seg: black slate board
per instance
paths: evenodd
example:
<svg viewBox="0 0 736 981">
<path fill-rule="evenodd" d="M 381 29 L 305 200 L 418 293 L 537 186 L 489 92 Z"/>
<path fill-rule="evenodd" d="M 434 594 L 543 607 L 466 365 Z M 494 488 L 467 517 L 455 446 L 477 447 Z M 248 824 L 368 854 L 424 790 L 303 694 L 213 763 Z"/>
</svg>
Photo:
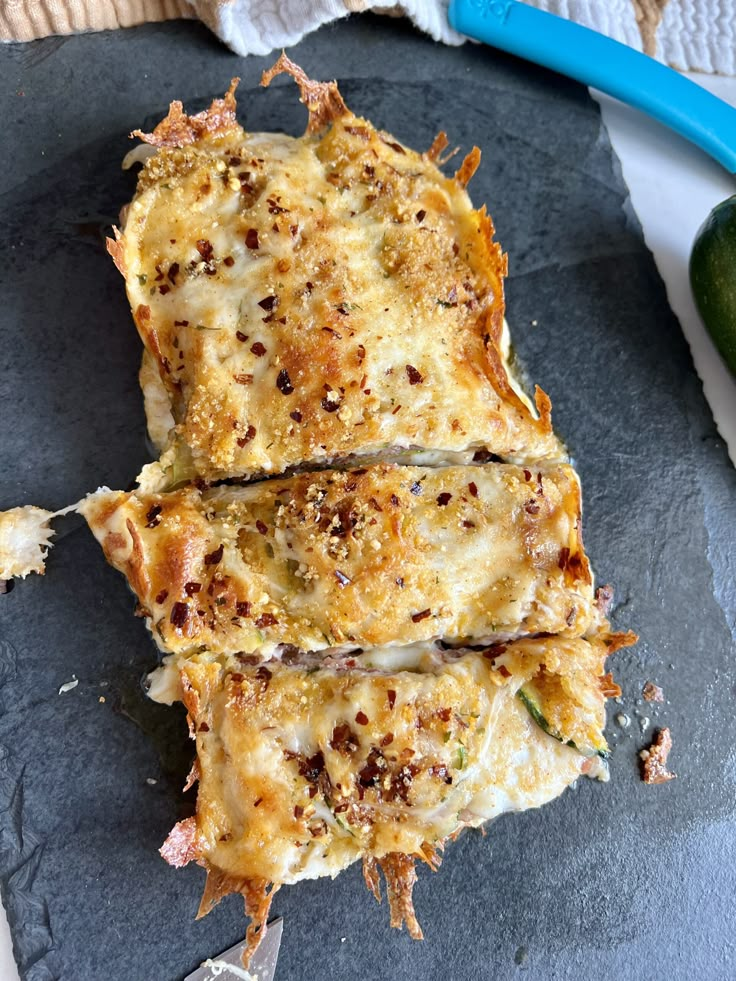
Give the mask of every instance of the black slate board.
<svg viewBox="0 0 736 981">
<path fill-rule="evenodd" d="M 568 441 L 584 480 L 587 544 L 600 580 L 617 584 L 616 627 L 637 629 L 643 640 L 613 663 L 632 726 L 609 729 L 615 749 L 609 786 L 587 781 L 541 811 L 506 817 L 450 846 L 440 872 L 423 871 L 414 896 L 427 939 L 421 945 L 388 928 L 387 909 L 375 906 L 354 867 L 333 883 L 321 880 L 281 891 L 273 906 L 287 921 L 277 979 L 400 979 L 731 978 L 735 973 L 733 938 L 736 851 L 734 721 L 736 476 L 714 427 L 687 349 L 635 220 L 596 106 L 580 86 L 482 47 L 442 48 L 395 22 L 364 16 L 314 33 L 291 52 L 315 77 L 338 77 L 349 104 L 415 147 L 427 146 L 441 127 L 466 148 L 478 141 L 485 156 L 471 187 L 475 202 L 487 201 L 512 264 L 507 301 L 516 347 L 530 376 L 553 396 L 556 427 Z M 204 921 L 193 923 L 204 874 L 194 866 L 176 873 L 158 858 L 157 847 L 186 806 L 179 791 L 190 757 L 182 712 L 148 704 L 138 684 L 155 655 L 122 578 L 107 567 L 88 531 L 72 519 L 52 554 L 45 579 L 29 578 L 0 600 L 0 878 L 22 977 L 28 981 L 176 981 L 207 957 L 236 942 L 244 931 L 240 901 L 231 897 Z M 132 180 L 118 171 L 130 128 L 161 113 L 170 97 L 201 104 L 241 73 L 240 108 L 249 128 L 301 130 L 305 116 L 287 82 L 256 93 L 260 71 L 274 59 L 237 59 L 195 24 L 182 23 L 1 48 L 0 374 L 0 508 L 28 502 L 58 508 L 101 483 L 125 488 L 146 456 L 141 402 L 136 382 L 139 348 L 118 276 L 102 250 L 100 230 L 130 193 Z M 636 719 L 645 714 L 673 729 L 675 782 L 653 789 L 639 781 L 636 750 L 646 742 Z M 646 678 L 662 684 L 668 701 L 660 709 L 636 702 Z M 73 673 L 80 681 L 75 691 L 56 694 Z"/>
</svg>

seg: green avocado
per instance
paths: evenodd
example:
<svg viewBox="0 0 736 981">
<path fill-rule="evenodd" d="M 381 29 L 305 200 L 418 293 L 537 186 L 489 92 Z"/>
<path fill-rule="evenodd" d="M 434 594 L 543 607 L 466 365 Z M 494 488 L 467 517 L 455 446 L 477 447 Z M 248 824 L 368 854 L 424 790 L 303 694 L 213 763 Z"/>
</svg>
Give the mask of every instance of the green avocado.
<svg viewBox="0 0 736 981">
<path fill-rule="evenodd" d="M 719 352 L 732 373 L 736 376 L 736 194 L 716 206 L 711 212 L 697 234 L 691 252 L 689 270 L 691 285 L 696 305 L 706 328 Z"/>
</svg>

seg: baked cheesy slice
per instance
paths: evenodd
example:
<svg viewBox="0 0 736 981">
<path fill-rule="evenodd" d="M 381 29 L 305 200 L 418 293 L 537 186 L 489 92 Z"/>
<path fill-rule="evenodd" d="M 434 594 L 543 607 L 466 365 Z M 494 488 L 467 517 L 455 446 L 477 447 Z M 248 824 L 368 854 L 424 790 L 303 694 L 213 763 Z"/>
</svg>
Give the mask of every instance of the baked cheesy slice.
<svg viewBox="0 0 736 981">
<path fill-rule="evenodd" d="M 208 879 L 200 910 L 203 916 L 222 895 L 237 891 L 245 896 L 251 946 L 257 945 L 272 895 L 280 885 L 336 873 L 361 858 L 369 885 L 377 891 L 379 865 L 386 876 L 393 926 L 406 922 L 413 937 L 422 936 L 410 901 L 417 859 L 436 868 L 444 844 L 466 827 L 476 827 L 501 814 L 539 806 L 557 796 L 583 773 L 606 778 L 605 694 L 610 684 L 603 672 L 606 655 L 630 638 L 603 633 L 591 640 L 556 638 L 525 639 L 479 651 L 439 651 L 432 643 L 415 646 L 411 671 L 391 669 L 392 652 L 380 652 L 327 665 L 315 657 L 256 666 L 246 657 L 218 657 L 207 651 L 183 663 L 180 676 L 198 758 L 190 781 L 199 780 L 196 815 L 176 825 L 162 849 L 163 857 L 177 867 L 193 860 L 206 867 Z"/>
<path fill-rule="evenodd" d="M 443 133 L 426 154 L 415 152 L 348 110 L 334 85 L 311 82 L 283 55 L 263 84 L 282 70 L 295 76 L 310 114 L 308 130 L 302 138 L 245 132 L 236 121 L 234 87 L 200 116 L 185 116 L 178 102 L 151 134 L 136 133 L 151 146 L 117 238 L 108 245 L 124 278 L 135 322 L 166 393 L 163 401 L 148 368 L 145 386 L 155 442 L 174 424 L 162 487 L 197 475 L 208 482 L 267 474 L 361 458 L 415 462 L 467 462 L 493 454 L 511 462 L 564 458 L 564 449 L 551 431 L 549 398 L 537 388 L 535 407 L 520 393 L 504 361 L 503 278 L 507 266 L 485 209 L 474 210 L 465 188 L 481 157 L 475 147 L 452 177 L 437 167 L 447 141 Z"/>
<path fill-rule="evenodd" d="M 270 659 L 285 645 L 309 652 L 409 644 L 438 637 L 451 644 L 476 643 L 538 633 L 583 635 L 597 619 L 591 573 L 582 543 L 580 485 L 570 465 L 540 464 L 532 469 L 509 465 L 422 468 L 383 464 L 345 471 L 321 471 L 237 487 L 225 486 L 202 491 L 193 486 L 161 494 L 100 491 L 89 497 L 80 508 L 111 564 L 127 576 L 159 646 L 167 652 L 187 653 L 202 647 L 218 653 L 253 652 Z"/>
</svg>

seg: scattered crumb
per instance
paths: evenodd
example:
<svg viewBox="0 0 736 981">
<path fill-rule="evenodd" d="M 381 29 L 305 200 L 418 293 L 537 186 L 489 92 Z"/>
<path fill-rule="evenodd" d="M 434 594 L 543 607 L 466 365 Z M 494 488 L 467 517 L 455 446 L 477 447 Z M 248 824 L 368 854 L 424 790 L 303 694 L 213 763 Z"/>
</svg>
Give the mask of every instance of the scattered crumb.
<svg viewBox="0 0 736 981">
<path fill-rule="evenodd" d="M 669 728 L 663 728 L 658 731 L 650 747 L 641 751 L 639 755 L 642 762 L 642 780 L 648 784 L 659 784 L 667 782 L 675 778 L 675 774 L 667 770 L 667 760 L 672 747 L 672 740 Z"/>
<path fill-rule="evenodd" d="M 77 678 L 73 674 L 72 680 L 65 683 L 61 685 L 58 691 L 59 695 L 66 693 L 74 689 L 78 686 L 79 682 Z"/>
<path fill-rule="evenodd" d="M 157 780 L 149 777 L 150 778 L 146 778 L 146 782 L 149 786 L 153 786 L 157 784 Z"/>
<path fill-rule="evenodd" d="M 624 713 L 620 712 L 615 717 L 615 721 L 621 728 L 625 729 L 629 727 L 631 723 L 630 717 Z"/>
<path fill-rule="evenodd" d="M 532 327 L 534 327 L 538 326 L 538 322 L 536 319 L 532 319 L 530 323 Z"/>
<path fill-rule="evenodd" d="M 100 704 L 105 704 L 106 700 L 107 699 L 103 696 L 100 696 L 98 700 Z"/>
<path fill-rule="evenodd" d="M 643 734 L 650 725 L 650 718 L 647 716 L 639 716 L 639 726 Z"/>
<path fill-rule="evenodd" d="M 649 702 L 664 702 L 664 698 L 663 689 L 650 681 L 648 681 L 643 685 L 642 694 L 644 699 Z"/>
<path fill-rule="evenodd" d="M 341 937 L 340 940 L 341 943 L 345 943 L 346 941 L 346 937 Z"/>
</svg>

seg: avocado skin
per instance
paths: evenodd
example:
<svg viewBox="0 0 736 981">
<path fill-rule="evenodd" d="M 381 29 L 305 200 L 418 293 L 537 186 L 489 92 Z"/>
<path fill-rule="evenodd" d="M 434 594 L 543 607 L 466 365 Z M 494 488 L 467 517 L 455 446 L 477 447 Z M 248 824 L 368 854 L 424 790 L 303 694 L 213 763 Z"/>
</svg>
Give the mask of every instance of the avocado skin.
<svg viewBox="0 0 736 981">
<path fill-rule="evenodd" d="M 689 267 L 690 281 L 696 305 L 706 328 L 718 350 L 732 374 L 736 377 L 736 194 L 714 207 L 696 235 L 691 253 Z"/>
</svg>

